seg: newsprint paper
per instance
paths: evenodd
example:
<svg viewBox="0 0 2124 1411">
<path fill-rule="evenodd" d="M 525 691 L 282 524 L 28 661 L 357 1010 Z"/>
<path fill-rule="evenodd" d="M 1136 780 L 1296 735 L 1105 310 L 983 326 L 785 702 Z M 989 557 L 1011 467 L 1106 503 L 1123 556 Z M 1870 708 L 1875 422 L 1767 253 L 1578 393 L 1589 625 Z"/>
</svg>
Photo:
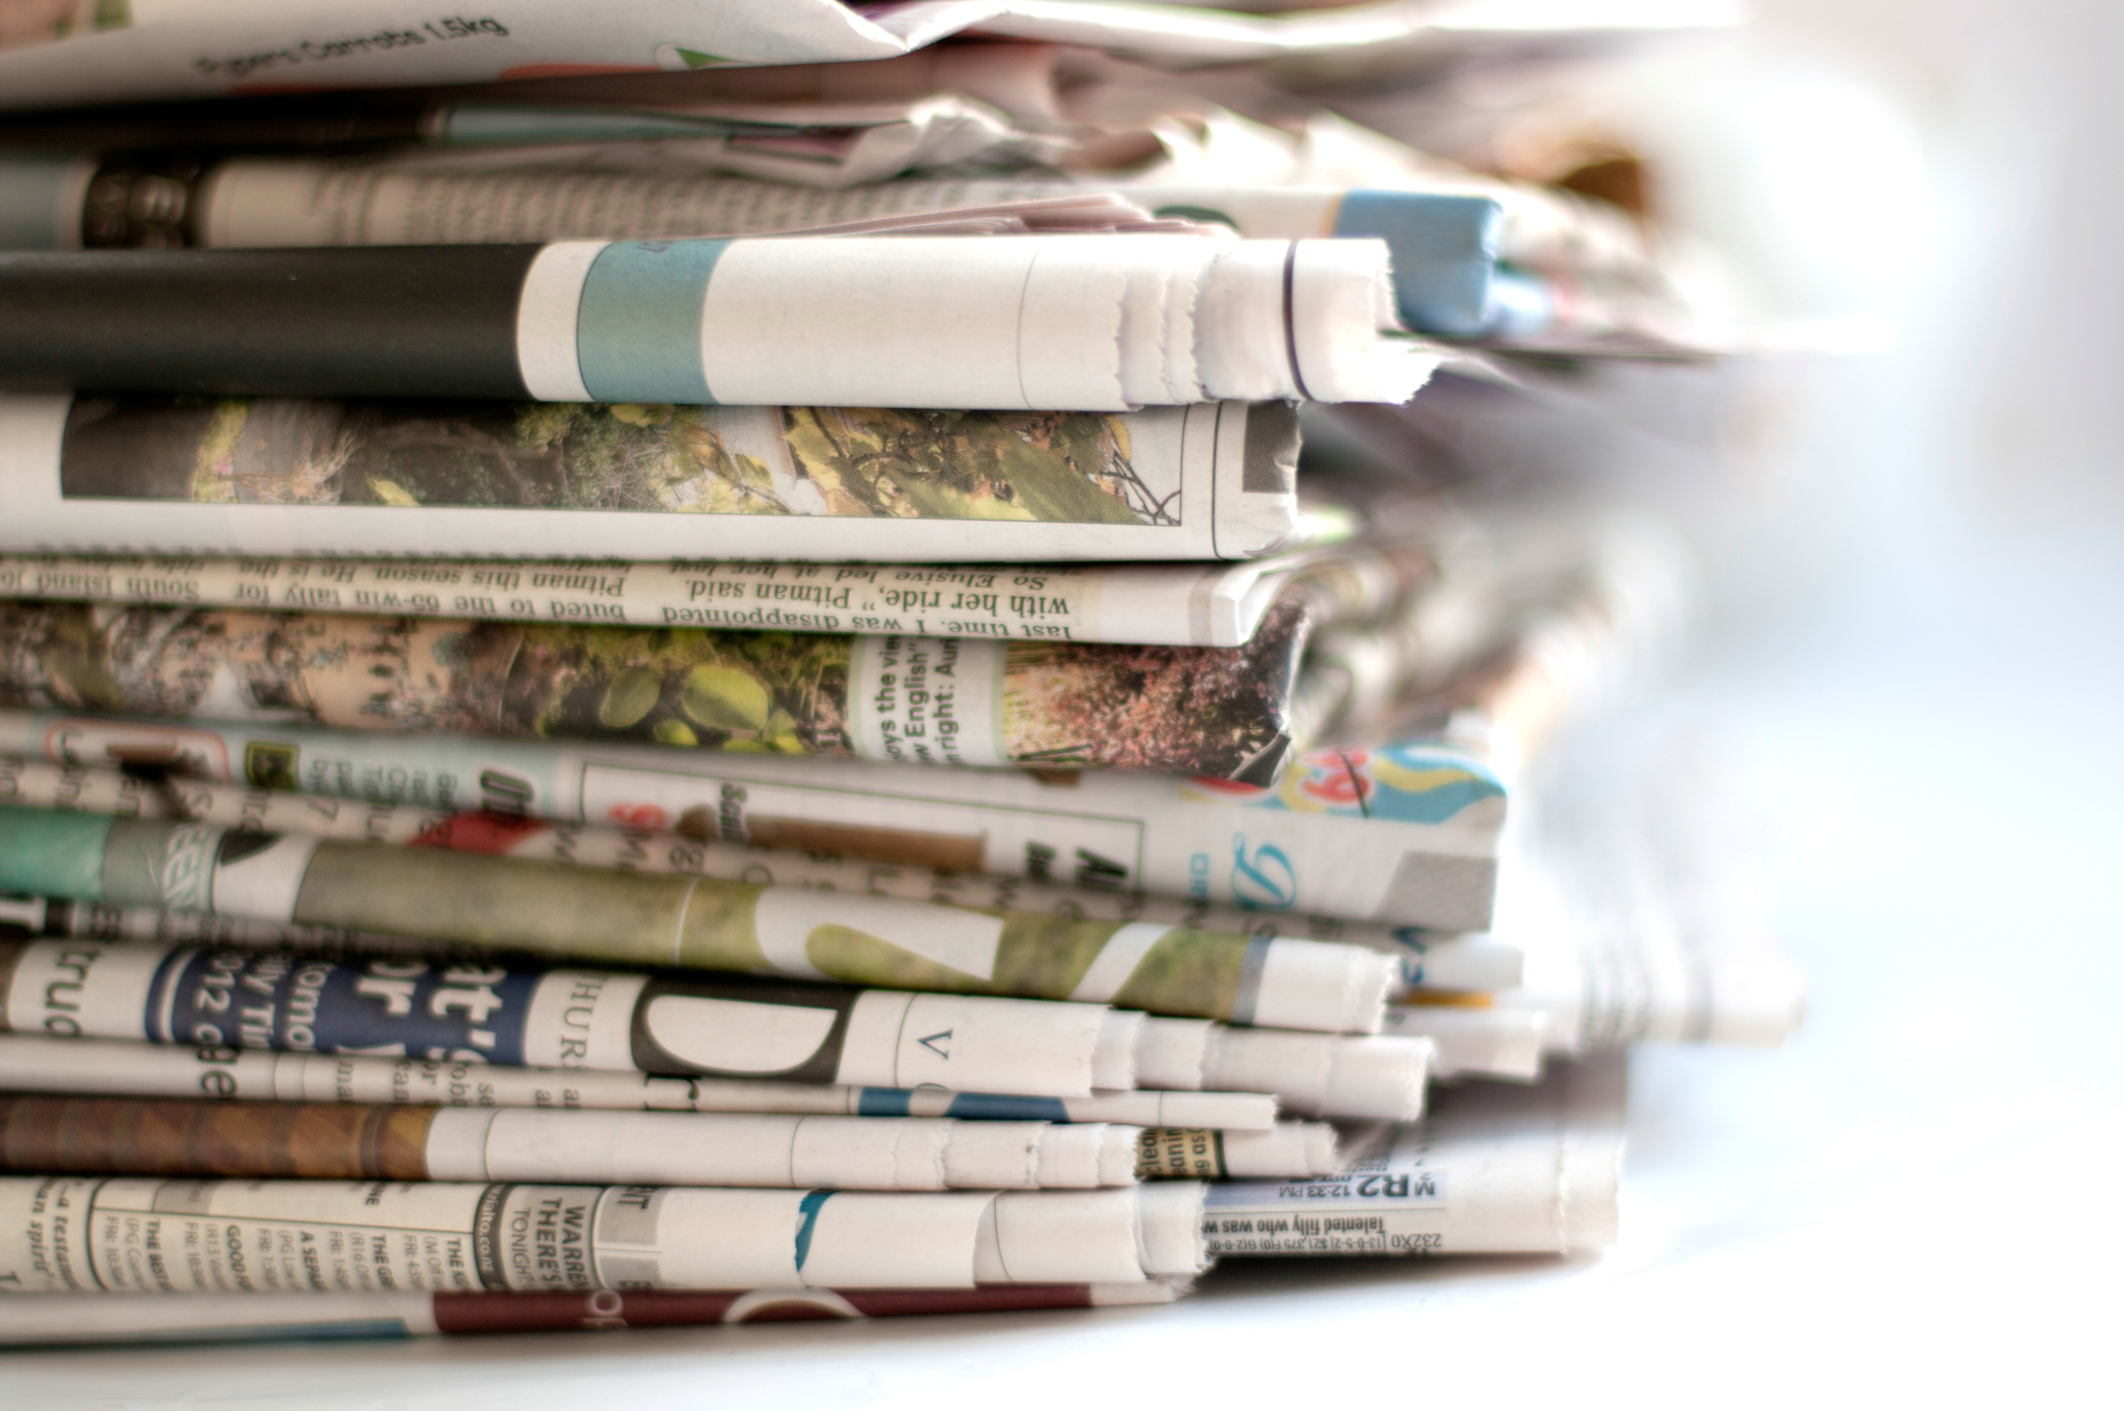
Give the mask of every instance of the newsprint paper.
<svg viewBox="0 0 2124 1411">
<path fill-rule="evenodd" d="M 1105 1091 L 1077 1098 L 817 1084 L 772 1080 L 660 1075 L 614 1070 L 503 1065 L 461 1056 L 446 1058 L 310 1052 L 0 1034 L 0 1074 L 12 1091 L 197 1098 L 468 1107 L 920 1117 L 1007 1123 L 1116 1123 L 1134 1127 L 1261 1131 L 1276 1126 L 1278 1100 L 1267 1093 L 1174 1091 Z"/>
<path fill-rule="evenodd" d="M 1096 640 L 1059 590 L 994 569 L 989 577 L 796 567 L 714 572 L 716 560 L 885 560 L 899 562 L 1252 559 L 1296 542 L 1306 531 L 1296 501 L 1297 420 L 1286 404 L 1230 402 L 1113 413 L 895 410 L 865 407 L 0 395 L 0 489 L 9 501 L 0 550 L 153 555 L 176 560 L 78 570 L 44 569 L 8 583 L 24 596 L 215 601 L 183 555 L 465 556 L 671 561 L 670 571 L 504 564 L 465 566 L 241 566 L 225 590 L 233 605 L 622 623 L 646 592 L 654 610 L 642 625 L 985 635 L 971 624 L 1001 621 L 986 594 L 1040 599 L 1006 606 L 1028 623 L 1079 627 L 1078 640 Z"/>
<path fill-rule="evenodd" d="M 408 804 L 372 803 L 293 794 L 219 781 L 143 774 L 0 755 L 0 803 L 137 818 L 186 820 L 231 828 L 483 852 L 504 856 L 648 872 L 667 872 L 1121 922 L 1161 922 L 1265 938 L 1291 937 L 1362 945 L 1395 959 L 1395 990 L 1495 991 L 1516 988 L 1523 978 L 1523 951 L 1498 935 L 1437 933 L 1420 927 L 1386 927 L 1119 889 L 1092 878 L 1078 885 L 857 859 L 598 824 L 571 824 L 490 812 L 449 814 Z M 242 933 L 219 934 L 215 917 L 39 900 L 14 913 L 0 900 L 0 936 L 19 934 L 211 941 L 227 944 L 334 943 L 340 938 L 293 924 L 224 919 Z M 1278 1022 L 1288 1027 L 1312 1027 L 1287 1015 Z"/>
<path fill-rule="evenodd" d="M 1488 929 L 1508 790 L 1484 748 L 1437 735 L 1373 747 L 1310 751 L 1294 759 L 1274 786 L 1103 771 L 960 770 L 612 745 L 586 745 L 312 730 L 200 720 L 156 722 L 68 713 L 0 712 L 0 753 L 87 764 L 129 764 L 320 795 L 410 803 L 452 812 L 482 808 L 568 821 L 609 823 L 908 865 L 1154 892 L 1273 913 L 1314 914 L 1454 933 Z"/>
<path fill-rule="evenodd" d="M 43 940 L 0 944 L 5 1024 L 13 1032 L 320 1053 L 338 1052 L 496 1064 L 906 1088 L 932 1084 L 953 1090 L 1081 1097 L 1093 1092 L 1110 1012 L 1096 1006 L 854 989 L 699 972 L 619 972 L 385 958 L 343 962 L 299 953 L 214 950 L 154 943 Z"/>
<path fill-rule="evenodd" d="M 212 912 L 638 965 L 669 965 L 918 989 L 997 994 L 1342 1032 L 1376 1031 L 1393 970 L 1391 959 L 1359 946 L 1201 931 L 1166 923 L 1093 921 L 1053 914 L 975 911 L 889 897 L 707 878 L 573 867 L 455 850 L 379 848 L 356 842 L 0 806 L 0 889 L 121 906 Z"/>
<path fill-rule="evenodd" d="M 596 624 L 1013 640 L 1237 647 L 1248 641 L 1295 566 L 1294 556 L 1236 563 L 951 565 L 803 563 L 700 559 L 674 561 L 411 559 L 230 558 L 0 554 L 0 597 Z"/>
<path fill-rule="evenodd" d="M 1156 1175 L 1216 1177 L 1235 1165 L 1262 1168 L 1248 1174 L 1303 1176 L 1313 1173 L 1299 1124 L 1234 1141 L 1239 1162 L 1222 1160 L 1222 1135 L 1163 1131 L 1146 1143 L 1145 1129 L 1098 1124 L 960 1123 L 951 1119 L 579 1111 L 121 1098 L 0 1096 L 0 1163 L 7 1171 L 394 1180 L 468 1180 L 878 1190 L 1093 1188 L 1134 1184 L 1140 1164 Z M 1199 1142 L 1205 1151 L 1195 1167 L 1147 1158 Z"/>
<path fill-rule="evenodd" d="M 1138 1282 L 1156 1275 L 1193 1275 L 1205 1265 L 1198 1229 L 1202 1186 L 1184 1181 L 1106 1191 L 970 1193 L 856 1192 L 494 1183 L 355 1182 L 22 1176 L 0 1178 L 0 1290 L 12 1293 L 320 1293 L 386 1290 L 543 1291 L 605 1288 L 860 1287 L 969 1287 L 977 1283 Z"/>
<path fill-rule="evenodd" d="M 1128 769 L 1270 781 L 1313 714 L 1293 699 L 1312 620 L 1301 603 L 1278 603 L 1247 645 L 1229 648 L 656 628 L 192 608 L 0 601 L 0 704 L 33 708 L 96 708 L 169 718 L 208 715 L 359 730 L 440 731 L 469 736 L 627 741 L 690 750 L 851 757 L 905 763 Z"/>
</svg>

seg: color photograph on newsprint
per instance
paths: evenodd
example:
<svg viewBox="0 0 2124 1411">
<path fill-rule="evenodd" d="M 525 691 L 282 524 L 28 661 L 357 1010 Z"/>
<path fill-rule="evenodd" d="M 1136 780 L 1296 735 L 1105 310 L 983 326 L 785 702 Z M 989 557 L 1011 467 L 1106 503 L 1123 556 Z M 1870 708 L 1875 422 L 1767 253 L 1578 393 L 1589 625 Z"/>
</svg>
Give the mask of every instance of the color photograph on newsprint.
<svg viewBox="0 0 2124 1411">
<path fill-rule="evenodd" d="M 509 0 L 458 11 L 369 0 L 0 0 L 0 1405 L 90 1411 L 1080 1407 L 1086 1397 L 1263 1405 L 2099 1404 L 2124 1242 L 2108 1177 L 2124 1159 L 2119 891 L 2124 605 L 2123 230 L 2124 26 L 2101 0 L 1848 0 Z M 2040 1195 L 1977 1221 L 2002 1151 Z"/>
</svg>

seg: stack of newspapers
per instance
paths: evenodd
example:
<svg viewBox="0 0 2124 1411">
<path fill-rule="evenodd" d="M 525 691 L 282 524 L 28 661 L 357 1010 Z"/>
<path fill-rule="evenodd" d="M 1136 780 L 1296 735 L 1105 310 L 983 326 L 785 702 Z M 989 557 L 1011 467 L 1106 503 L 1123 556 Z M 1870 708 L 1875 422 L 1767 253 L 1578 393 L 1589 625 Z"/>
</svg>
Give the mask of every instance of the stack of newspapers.
<svg viewBox="0 0 2124 1411">
<path fill-rule="evenodd" d="M 1580 18 L 1390 4 L 1267 15 L 1093 0 L 844 6 L 832 0 L 542 0 L 417 22 L 372 2 L 0 0 L 0 500 L 0 1342 L 545 1330 L 1171 1302 L 1227 1257 L 1572 1253 L 1615 1240 L 1625 1046 L 1639 1038 L 1777 1042 L 1796 1020 L 1800 993 L 1718 831 L 1688 822 L 1689 781 L 1568 787 L 1558 744 L 1627 690 L 1688 619 L 1689 564 L 1674 535 L 1573 470 L 1574 429 L 1604 415 L 1587 368 L 1744 352 L 1746 328 L 1657 257 L 1630 154 L 1553 140 L 1539 161 L 1492 130 L 1539 105 L 1455 115 L 1466 75 L 1608 55 L 1725 22 L 1681 7 L 1590 6 Z"/>
</svg>

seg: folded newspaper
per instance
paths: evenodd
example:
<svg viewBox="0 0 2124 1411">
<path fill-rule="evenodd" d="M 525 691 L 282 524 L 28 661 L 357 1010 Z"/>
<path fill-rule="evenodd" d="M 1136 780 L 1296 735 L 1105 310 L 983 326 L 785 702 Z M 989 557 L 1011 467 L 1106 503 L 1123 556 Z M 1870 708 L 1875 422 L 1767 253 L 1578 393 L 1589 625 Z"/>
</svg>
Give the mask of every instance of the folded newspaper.
<svg viewBox="0 0 2124 1411">
<path fill-rule="evenodd" d="M 1528 614 L 1508 648 L 1421 706 L 1401 743 L 1310 751 L 1293 759 L 1273 786 L 1092 771 L 949 771 L 752 755 L 298 730 L 193 720 L 159 723 L 62 714 L 0 713 L 0 753 L 84 763 L 144 766 L 195 776 L 456 811 L 481 806 L 519 815 L 673 830 L 701 839 L 799 849 L 962 873 L 980 872 L 1181 897 L 1255 910 L 1466 933 L 1488 929 L 1509 774 L 1565 718 L 1600 697 L 1676 618 L 1671 574 L 1595 573 L 1565 605 Z M 426 933 L 434 919 L 425 915 L 399 926 L 360 922 L 365 928 Z"/>
<path fill-rule="evenodd" d="M 1275 605 L 1245 647 L 1218 648 L 604 626 L 186 608 L 0 603 L 0 704 L 177 718 L 206 715 L 390 732 L 448 732 L 462 736 L 648 741 L 677 748 L 955 765 L 1021 764 L 1049 768 L 1117 768 L 1271 782 L 1309 721 L 1297 718 L 1292 697 L 1312 618 L 1299 603 Z"/>
<path fill-rule="evenodd" d="M 1396 971 L 1391 958 L 1362 947 L 1289 938 L 1272 939 L 1146 922 L 1102 922 L 1024 912 L 994 912 L 796 887 L 570 866 L 451 850 L 377 847 L 340 840 L 0 807 L 0 889 L 116 905 L 206 911 L 635 965 L 664 965 L 1085 1003 L 1337 1033 L 1373 1032 Z M 994 1084 L 944 1083 L 970 1091 Z"/>
<path fill-rule="evenodd" d="M 1296 494 L 1297 422 L 1283 403 L 1222 403 L 1121 413 L 912 411 L 871 408 L 485 402 L 0 396 L 0 486 L 10 502 L 0 550 L 161 555 L 117 578 L 92 569 L 29 591 L 56 597 L 179 593 L 203 571 L 184 556 L 288 554 L 673 560 L 669 581 L 606 566 L 472 565 L 249 565 L 224 589 L 241 605 L 406 611 L 607 622 L 634 622 L 645 592 L 656 609 L 642 625 L 816 629 L 974 636 L 1008 613 L 1038 627 L 1086 627 L 1064 588 L 984 569 L 968 579 L 914 570 L 739 569 L 758 559 L 941 561 L 1252 559 L 1309 541 L 1329 526 L 1302 511 Z M 1097 602 L 1118 613 L 1146 590 L 1125 574 Z"/>
<path fill-rule="evenodd" d="M 1257 1132 L 892 1117 L 801 1116 L 369 1106 L 351 1104 L 0 1096 L 0 1167 L 10 1171 L 404 1180 L 494 1180 L 887 1190 L 1104 1188 L 1153 1179 L 1314 1176 L 1336 1171 L 1336 1132 L 1325 1123 L 1288 1123 Z"/>
<path fill-rule="evenodd" d="M 1185 234 L 1033 234 L 1001 238 L 901 235 L 305 250 L 0 252 L 0 389 L 35 391 L 488 398 L 522 401 L 1101 411 L 1224 400 L 1407 401 L 1423 385 L 1439 356 L 1402 333 L 1394 312 L 1388 246 L 1379 240 L 1225 240 Z"/>
<path fill-rule="evenodd" d="M 1155 1277 L 1191 1277 L 1207 1266 L 1199 1227 L 1203 1185 L 1175 1181 L 1107 1191 L 857 1192 L 510 1183 L 160 1179 L 53 1175 L 0 1177 L 0 1268 L 23 1274 L 5 1293 L 171 1294 L 257 1292 L 305 1295 L 343 1291 L 969 1287 L 985 1283 L 1142 1282 Z"/>
<path fill-rule="evenodd" d="M 1530 571 L 1465 563 L 1418 540 L 1311 559 L 1243 648 L 1204 648 L 890 635 L 761 632 L 213 608 L 0 603 L 0 703 L 174 717 L 213 715 L 360 729 L 647 742 L 736 752 L 835 755 L 908 763 L 1122 768 L 1272 783 L 1291 752 L 1327 732 L 1360 737 L 1392 719 L 1401 698 L 1449 689 L 1452 675 L 1518 638 L 1529 652 L 1563 631 L 1581 656 L 1602 632 L 1632 644 L 1664 628 L 1665 558 L 1621 552 L 1574 532 Z M 797 581 L 786 590 L 834 599 L 826 582 Z M 1540 619 L 1603 618 L 1542 629 Z M 1524 531 L 1513 537 L 1544 545 L 1552 536 Z M 570 578 L 602 578 L 591 566 Z"/>
<path fill-rule="evenodd" d="M 469 965 L 394 958 L 344 962 L 289 952 L 216 951 L 160 944 L 39 941 L 4 945 L 5 1023 L 15 1032 L 328 1053 L 337 1051 L 458 1061 L 677 1075 L 765 1078 L 788 1082 L 1087 1097 L 1096 1089 L 1132 1087 L 1135 1032 L 1102 1006 L 869 990 L 693 972 L 630 972 L 505 964 Z"/>
<path fill-rule="evenodd" d="M 472 1180 L 891 1190 L 1092 1188 L 1134 1184 L 1142 1129 L 1094 1124 L 1049 1128 L 1041 1124 L 955 1123 L 946 1119 L 525 1110 L 75 1097 L 0 1097 L 0 1166 L 9 1171 L 388 1180 Z M 1298 1169 L 1266 1175 L 1311 1175 L 1301 1162 Z"/>
<path fill-rule="evenodd" d="M 640 562 L 604 559 L 497 562 L 477 559 L 259 559 L 0 554 L 0 597 L 119 603 L 257 607 L 476 619 L 600 622 L 612 625 L 987 638 L 1001 640 L 1235 647 L 1249 642 L 1271 604 L 1306 566 L 1308 555 L 1292 554 L 1238 563 L 952 565 L 782 563 L 727 560 Z"/>
<path fill-rule="evenodd" d="M 157 722 L 55 713 L 0 712 L 0 752 L 86 762 L 147 764 L 272 787 L 462 808 L 486 806 L 564 820 L 621 822 L 715 838 L 865 857 L 887 862 L 1093 884 L 1296 912 L 1458 931 L 1487 928 L 1506 787 L 1478 747 L 1437 740 L 1307 754 L 1294 761 L 1276 788 L 1100 771 L 969 771 L 638 747 L 559 745 L 398 734 L 331 732 L 205 721 Z"/>
<path fill-rule="evenodd" d="M 185 820 L 227 827 L 450 849 L 635 871 L 678 873 L 1117 922 L 1161 922 L 1272 939 L 1284 936 L 1362 945 L 1395 958 L 1401 990 L 1490 991 L 1517 988 L 1524 974 L 1521 952 L 1509 938 L 1368 925 L 1091 884 L 1075 885 L 888 863 L 598 824 L 569 824 L 494 812 L 454 814 L 408 804 L 347 802 L 216 781 L 0 756 L 0 803 L 135 818 Z M 44 899 L 0 900 L 0 935 L 186 940 L 227 944 L 342 944 L 346 938 L 327 929 Z M 380 935 L 366 941 L 372 952 L 391 943 Z"/>
<path fill-rule="evenodd" d="M 1305 1117 L 1408 1122 L 1421 1113 L 1435 1045 L 1426 1037 L 1345 1035 L 1158 1017 L 1079 1004 L 940 1003 L 949 998 L 694 976 L 448 960 L 398 947 L 382 956 L 234 950 L 175 945 L 43 940 L 0 947 L 0 996 L 7 1024 L 26 1034 L 200 1045 L 192 1085 L 209 1095 L 376 1101 L 443 1100 L 476 1094 L 478 1104 L 1127 1122 L 1136 1125 L 1218 1126 L 1235 1110 L 1258 1127 L 1279 1107 Z M 169 1092 L 170 1069 L 126 1045 L 65 1056 L 19 1045 L 5 1050 L 28 1082 L 57 1063 L 62 1076 L 35 1079 L 41 1090 L 101 1073 L 122 1091 Z M 328 1065 L 242 1059 L 252 1048 L 331 1057 Z M 1213 1102 L 1126 1093 L 1134 1087 L 1239 1095 Z M 457 1067 L 488 1064 L 469 1086 Z M 641 1082 L 639 1073 L 680 1078 L 682 1082 Z M 1001 1026 L 1023 1019 L 1014 1042 Z"/>
<path fill-rule="evenodd" d="M 0 752 L 85 762 L 138 764 L 313 793 L 412 802 L 449 809 L 485 806 L 562 820 L 620 822 L 735 842 L 840 854 L 899 864 L 1132 889 L 1250 907 L 1459 932 L 1488 928 L 1507 787 L 1478 747 L 1438 739 L 1301 755 L 1275 788 L 1103 771 L 973 771 L 616 746 L 572 746 L 417 735 L 315 731 L 195 720 L 161 722 L 56 713 L 0 712 Z"/>
</svg>

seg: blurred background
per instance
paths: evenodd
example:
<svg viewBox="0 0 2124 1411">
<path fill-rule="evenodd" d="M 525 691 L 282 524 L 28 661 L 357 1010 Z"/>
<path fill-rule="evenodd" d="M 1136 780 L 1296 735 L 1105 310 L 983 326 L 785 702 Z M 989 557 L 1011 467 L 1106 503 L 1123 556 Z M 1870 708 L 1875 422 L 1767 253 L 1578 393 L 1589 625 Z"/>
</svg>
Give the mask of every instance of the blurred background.
<svg viewBox="0 0 2124 1411">
<path fill-rule="evenodd" d="M 2120 267 L 2124 7 L 2070 1 L 1756 0 L 1749 38 L 1636 94 L 1678 173 L 1676 216 L 1769 269 L 1790 308 L 1880 310 L 1898 329 L 1890 351 L 1754 379 L 1717 429 L 1731 499 L 1710 531 L 1718 596 L 1713 632 L 1668 710 L 1731 764 L 1770 861 L 1782 934 L 1811 979 L 1810 1023 L 1781 1055 L 1647 1051 L 1639 1056 L 1625 1230 L 1638 1265 L 1587 1316 L 1573 1353 L 1673 1393 L 1694 1384 L 1718 1401 L 1871 1393 L 2083 1403 L 2115 1394 L 2095 1357 L 2120 1303 L 2110 1271 L 2124 1251 L 2124 1221 L 2110 1187 L 2124 1147 L 2116 998 L 2124 989 L 2121 699 L 2124 695 L 2124 280 Z"/>
</svg>

